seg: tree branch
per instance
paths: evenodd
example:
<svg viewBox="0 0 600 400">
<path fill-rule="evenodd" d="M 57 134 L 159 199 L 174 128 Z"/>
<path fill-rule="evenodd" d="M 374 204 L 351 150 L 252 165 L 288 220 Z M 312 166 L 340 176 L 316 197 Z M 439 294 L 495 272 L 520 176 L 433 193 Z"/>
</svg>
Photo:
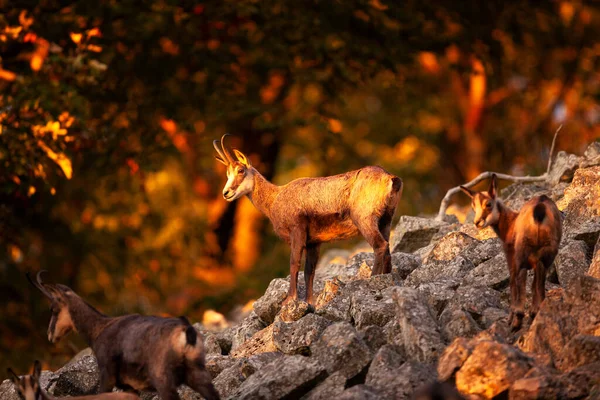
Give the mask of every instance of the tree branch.
<svg viewBox="0 0 600 400">
<path fill-rule="evenodd" d="M 550 151 L 547 169 L 544 174 L 537 176 L 516 176 L 500 173 L 488 171 L 480 174 L 468 183 L 461 185 L 468 188 L 472 187 L 485 180 L 491 178 L 492 174 L 496 174 L 497 178 L 514 182 L 543 182 L 547 181 L 551 166 L 552 166 L 552 160 L 557 136 L 562 127 L 560 124 L 554 135 Z M 436 220 L 442 221 L 453 195 L 461 191 L 460 186 L 456 186 L 448 190 L 441 203 Z"/>
</svg>

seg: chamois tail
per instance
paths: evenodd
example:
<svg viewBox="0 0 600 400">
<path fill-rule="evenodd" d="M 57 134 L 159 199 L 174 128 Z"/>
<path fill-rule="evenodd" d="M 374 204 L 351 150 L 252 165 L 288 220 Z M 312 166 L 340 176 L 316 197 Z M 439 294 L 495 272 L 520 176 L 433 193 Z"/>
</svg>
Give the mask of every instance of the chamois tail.
<svg viewBox="0 0 600 400">
<path fill-rule="evenodd" d="M 533 216 L 534 220 L 537 224 L 541 224 L 544 220 L 546 216 L 546 207 L 544 203 L 540 202 L 534 207 L 533 212 Z"/>
<path fill-rule="evenodd" d="M 184 316 L 180 316 L 179 319 L 186 325 L 187 325 L 185 332 L 186 338 L 186 344 L 191 346 L 195 346 L 197 342 L 197 333 L 195 329 L 190 323 L 188 319 Z"/>
</svg>

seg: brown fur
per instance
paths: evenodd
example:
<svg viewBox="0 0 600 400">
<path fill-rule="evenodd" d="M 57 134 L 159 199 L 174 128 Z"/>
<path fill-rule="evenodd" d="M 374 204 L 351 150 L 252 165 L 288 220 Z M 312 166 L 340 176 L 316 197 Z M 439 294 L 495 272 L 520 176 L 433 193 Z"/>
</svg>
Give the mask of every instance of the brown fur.
<svg viewBox="0 0 600 400">
<path fill-rule="evenodd" d="M 464 187 L 460 188 L 473 199 L 471 204 L 475 212 L 474 224 L 480 229 L 491 226 L 502 241 L 507 260 L 510 273 L 511 311 L 509 322 L 514 330 L 519 329 L 524 315 L 525 289 L 528 268 L 534 270 L 534 278 L 532 287 L 533 295 L 533 300 L 530 312 L 532 319 L 537 314 L 539 307 L 545 296 L 545 283 L 546 273 L 552 264 L 558 252 L 558 248 L 562 235 L 562 222 L 560 212 L 553 201 L 544 195 L 535 197 L 528 201 L 518 213 L 505 206 L 496 196 L 497 187 L 496 176 L 493 175 L 488 192 L 474 192 Z"/>
<path fill-rule="evenodd" d="M 30 280 L 52 303 L 52 316 L 48 331 L 48 338 L 55 343 L 72 330 L 77 332 L 84 337 L 96 356 L 100 372 L 100 392 L 110 392 L 115 386 L 121 389 L 138 391 L 145 390 L 156 390 L 163 400 L 178 400 L 177 387 L 182 384 L 186 384 L 201 394 L 205 399 L 218 399 L 219 396 L 212 384 L 210 374 L 206 371 L 202 337 L 195 330 L 184 317 L 176 318 L 167 318 L 136 315 L 128 315 L 117 317 L 109 317 L 103 314 L 87 303 L 67 286 L 44 284 L 38 272 L 37 281 Z"/>
<path fill-rule="evenodd" d="M 249 162 L 241 152 L 234 150 L 236 160 L 223 145 L 223 137 L 220 150 L 217 141 L 214 142 L 218 160 L 227 166 L 228 180 L 223 191 L 223 196 L 229 202 L 246 195 L 258 209 L 270 219 L 277 234 L 291 246 L 290 267 L 291 283 L 286 301 L 297 298 L 297 278 L 302 255 L 305 254 L 306 301 L 313 304 L 312 284 L 319 255 L 320 243 L 349 238 L 360 233 L 375 250 L 375 261 L 372 274 L 391 273 L 391 259 L 389 249 L 389 238 L 392 218 L 402 193 L 402 180 L 379 167 L 373 166 L 329 177 L 297 179 L 282 186 L 276 186 L 264 178 Z"/>
<path fill-rule="evenodd" d="M 41 373 L 41 366 L 40 362 L 36 360 L 34 364 L 34 369 L 33 374 L 19 377 L 9 367 L 8 372 L 12 381 L 21 400 L 57 400 L 58 398 L 51 395 L 41 388 L 39 381 Z M 112 393 L 106 393 L 95 395 L 68 397 L 69 400 L 139 400 L 138 396 L 131 393 L 116 392 Z"/>
</svg>

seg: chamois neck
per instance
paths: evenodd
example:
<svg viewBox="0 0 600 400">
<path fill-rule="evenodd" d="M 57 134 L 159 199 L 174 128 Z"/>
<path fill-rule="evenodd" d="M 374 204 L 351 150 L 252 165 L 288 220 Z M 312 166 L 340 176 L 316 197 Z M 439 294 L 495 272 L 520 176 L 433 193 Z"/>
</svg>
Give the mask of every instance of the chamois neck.
<svg viewBox="0 0 600 400">
<path fill-rule="evenodd" d="M 111 320 L 113 319 L 103 314 L 79 297 L 75 296 L 69 300 L 69 312 L 74 325 L 78 333 L 84 337 L 87 343 L 91 345 L 106 326 Z"/>
<path fill-rule="evenodd" d="M 504 205 L 501 201 L 497 201 L 497 209 L 499 214 L 499 218 L 497 224 L 491 225 L 497 236 L 503 241 L 501 242 L 506 242 L 507 236 L 513 223 L 517 216 L 517 213 Z"/>
<path fill-rule="evenodd" d="M 248 197 L 257 209 L 270 218 L 270 209 L 272 204 L 280 190 L 280 187 L 271 183 L 256 170 L 254 172 L 254 187 L 251 193 L 248 194 Z"/>
</svg>

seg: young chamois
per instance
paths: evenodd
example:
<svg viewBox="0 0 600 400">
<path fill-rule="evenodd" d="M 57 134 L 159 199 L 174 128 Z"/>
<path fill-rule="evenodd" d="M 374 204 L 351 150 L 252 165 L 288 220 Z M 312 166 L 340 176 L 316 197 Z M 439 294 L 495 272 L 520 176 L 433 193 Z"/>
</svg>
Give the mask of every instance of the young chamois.
<svg viewBox="0 0 600 400">
<path fill-rule="evenodd" d="M 562 224 L 560 212 L 554 202 L 545 195 L 537 196 L 526 202 L 518 213 L 505 206 L 497 196 L 497 178 L 493 173 L 488 192 L 475 192 L 465 187 L 460 187 L 471 199 L 471 205 L 475 213 L 474 223 L 480 230 L 490 225 L 502 242 L 510 273 L 511 310 L 508 322 L 514 330 L 518 330 L 521 326 L 524 315 L 524 307 L 526 292 L 527 269 L 534 269 L 534 277 L 532 286 L 533 298 L 530 313 L 532 320 L 537 313 L 540 305 L 545 297 L 545 287 L 546 273 L 552 264 L 558 252 L 558 248 L 562 234 Z"/>
<path fill-rule="evenodd" d="M 258 209 L 270 219 L 276 233 L 291 246 L 290 267 L 290 288 L 284 303 L 297 298 L 297 278 L 303 253 L 305 253 L 305 263 L 304 274 L 306 286 L 306 301 L 313 305 L 313 281 L 321 243 L 351 237 L 360 233 L 373 248 L 375 253 L 373 274 L 391 273 L 391 262 L 389 242 L 391 222 L 404 187 L 401 179 L 376 166 L 372 166 L 330 177 L 296 179 L 283 186 L 276 186 L 263 177 L 251 164 L 244 154 L 234 149 L 235 159 L 224 145 L 225 134 L 221 140 L 221 149 L 216 139 L 213 144 L 217 154 L 216 159 L 227 167 L 227 181 L 223 190 L 223 197 L 230 202 L 246 195 Z"/>
<path fill-rule="evenodd" d="M 103 314 L 87 303 L 66 285 L 42 283 L 40 270 L 34 282 L 27 274 L 29 281 L 50 300 L 52 313 L 48 331 L 48 340 L 54 344 L 73 330 L 84 337 L 96 356 L 100 373 L 100 393 L 109 392 L 115 387 L 138 392 L 142 390 L 156 390 L 163 400 L 179 400 L 177 389 L 181 384 L 186 384 L 209 400 L 220 398 L 212 384 L 210 375 L 205 368 L 205 357 L 202 338 L 184 317 L 176 318 L 166 318 L 133 314 L 117 317 L 109 317 Z"/>
<path fill-rule="evenodd" d="M 58 400 L 59 398 L 50 395 L 42 389 L 39 382 L 41 373 L 41 366 L 40 362 L 36 360 L 34 364 L 34 370 L 32 375 L 26 375 L 20 378 L 12 369 L 8 368 L 8 372 L 11 380 L 15 386 L 19 397 L 22 400 Z M 132 393 L 116 392 L 111 393 L 106 393 L 95 395 L 68 397 L 69 400 L 139 400 L 138 396 Z"/>
</svg>

